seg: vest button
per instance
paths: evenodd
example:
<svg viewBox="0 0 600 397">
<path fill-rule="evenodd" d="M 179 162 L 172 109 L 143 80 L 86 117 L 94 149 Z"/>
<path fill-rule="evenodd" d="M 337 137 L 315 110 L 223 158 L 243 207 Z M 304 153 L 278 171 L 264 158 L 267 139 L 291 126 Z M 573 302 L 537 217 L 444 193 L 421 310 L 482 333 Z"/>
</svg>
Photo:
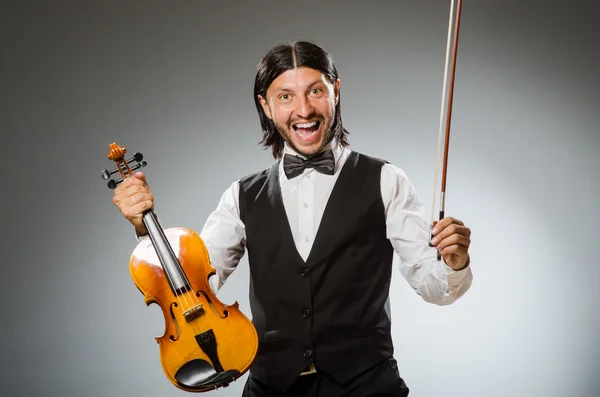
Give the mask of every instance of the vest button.
<svg viewBox="0 0 600 397">
<path fill-rule="evenodd" d="M 308 268 L 302 268 L 301 271 L 301 275 L 305 277 L 309 275 L 310 271 L 310 269 Z"/>
<path fill-rule="evenodd" d="M 304 352 L 303 356 L 304 354 L 304 357 L 308 358 L 312 356 L 312 350 L 308 349 Z"/>
<path fill-rule="evenodd" d="M 307 308 L 306 308 L 302 310 L 302 316 L 305 318 L 309 318 L 311 315 L 311 309 Z"/>
</svg>

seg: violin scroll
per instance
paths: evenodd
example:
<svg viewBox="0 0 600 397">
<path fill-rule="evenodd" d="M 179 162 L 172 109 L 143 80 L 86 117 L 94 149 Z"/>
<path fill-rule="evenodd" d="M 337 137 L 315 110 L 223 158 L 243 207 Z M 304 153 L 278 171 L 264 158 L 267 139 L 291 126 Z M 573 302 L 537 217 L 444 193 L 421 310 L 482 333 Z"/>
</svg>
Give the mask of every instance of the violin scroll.
<svg viewBox="0 0 600 397">
<path fill-rule="evenodd" d="M 111 189 L 115 189 L 119 183 L 121 183 L 124 179 L 133 175 L 133 171 L 137 170 L 146 166 L 147 162 L 143 161 L 143 154 L 138 152 L 134 153 L 133 157 L 127 160 L 124 160 L 125 153 L 127 153 L 127 149 L 118 145 L 114 142 L 108 146 L 109 148 L 108 159 L 116 163 L 118 167 L 108 171 L 106 169 L 102 171 L 101 175 L 104 180 L 109 180 L 107 186 Z M 110 179 L 111 175 L 117 172 L 120 172 L 121 178 L 117 180 Z M 129 164 L 135 161 L 138 163 L 130 167 Z"/>
</svg>

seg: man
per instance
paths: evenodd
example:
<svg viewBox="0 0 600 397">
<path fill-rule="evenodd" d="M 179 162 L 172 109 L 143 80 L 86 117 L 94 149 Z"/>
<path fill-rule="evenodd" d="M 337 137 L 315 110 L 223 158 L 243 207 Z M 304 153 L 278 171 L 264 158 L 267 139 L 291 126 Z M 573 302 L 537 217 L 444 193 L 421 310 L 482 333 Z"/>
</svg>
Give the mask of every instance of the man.
<svg viewBox="0 0 600 397">
<path fill-rule="evenodd" d="M 277 162 L 271 167 L 235 181 L 223 195 L 216 209 L 209 217 L 201 233 L 217 275 L 210 280 L 213 291 L 219 290 L 247 250 L 250 269 L 250 301 L 253 321 L 259 336 L 259 351 L 244 389 L 243 397 L 284 396 L 407 396 L 409 391 L 400 375 L 394 358 L 388 298 L 394 251 L 399 255 L 402 275 L 424 300 L 439 305 L 451 304 L 469 289 L 472 279 L 469 261 L 470 230 L 459 220 L 446 218 L 436 224 L 430 246 L 429 226 L 423 218 L 424 213 L 411 182 L 402 170 L 386 162 L 350 150 L 340 111 L 340 81 L 333 61 L 325 50 L 307 41 L 275 46 L 260 62 L 255 79 L 254 96 L 263 132 L 263 144 L 271 149 Z M 142 212 L 153 207 L 153 196 L 142 173 L 137 173 L 135 178 L 129 178 L 115 190 L 114 202 L 135 228 L 139 237 L 147 234 L 141 219 Z M 438 251 L 444 260 L 437 261 Z"/>
</svg>

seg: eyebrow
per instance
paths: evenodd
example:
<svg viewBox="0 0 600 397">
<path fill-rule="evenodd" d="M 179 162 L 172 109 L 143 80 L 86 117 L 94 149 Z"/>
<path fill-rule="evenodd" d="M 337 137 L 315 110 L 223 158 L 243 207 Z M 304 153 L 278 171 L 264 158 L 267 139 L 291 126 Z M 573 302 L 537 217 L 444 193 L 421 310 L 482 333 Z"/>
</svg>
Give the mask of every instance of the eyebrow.
<svg viewBox="0 0 600 397">
<path fill-rule="evenodd" d="M 286 86 L 279 88 L 277 88 L 274 92 L 280 93 L 278 92 L 291 92 L 294 90 L 284 87 Z M 322 80 L 321 79 L 317 79 L 309 85 L 308 84 L 307 90 L 322 82 Z"/>
</svg>

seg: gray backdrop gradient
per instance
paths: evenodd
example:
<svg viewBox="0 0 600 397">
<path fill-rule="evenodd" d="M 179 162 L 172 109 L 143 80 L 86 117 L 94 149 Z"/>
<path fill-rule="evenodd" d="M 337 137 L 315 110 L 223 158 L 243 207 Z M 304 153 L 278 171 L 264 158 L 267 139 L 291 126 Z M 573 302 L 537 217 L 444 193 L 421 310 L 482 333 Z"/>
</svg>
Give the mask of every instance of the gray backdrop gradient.
<svg viewBox="0 0 600 397">
<path fill-rule="evenodd" d="M 0 396 L 182 396 L 163 375 L 154 337 L 163 334 L 163 317 L 157 305 L 147 308 L 129 276 L 128 258 L 136 243 L 131 227 L 111 203 L 112 193 L 100 177 L 101 169 L 113 167 L 106 157 L 109 144 L 114 141 L 146 156 L 146 171 L 156 198 L 156 209 L 165 227 L 186 226 L 199 231 L 225 189 L 237 178 L 271 165 L 272 157 L 258 145 L 260 130 L 251 94 L 256 63 L 271 46 L 287 40 L 311 39 L 329 49 L 340 71 L 342 110 L 353 149 L 389 160 L 409 173 L 430 216 L 449 4 L 449 0 L 399 1 L 367 1 L 306 2 L 26 1 L 3 2 L 0 14 L 0 127 L 3 138 L 2 272 L 0 293 L 2 305 Z M 600 79 L 598 6 L 593 2 L 503 1 L 481 0 L 464 2 L 457 70 L 448 178 L 447 215 L 462 219 L 473 231 L 471 252 L 474 280 L 471 290 L 453 306 L 439 307 L 423 302 L 396 271 L 392 283 L 393 334 L 400 371 L 415 396 L 499 396 L 592 397 L 600 395 L 600 281 L 598 196 Z M 249 317 L 247 261 L 245 257 L 218 297 L 227 303 L 238 302 Z M 239 396 L 246 376 L 228 388 L 210 393 L 214 396 Z"/>
</svg>

